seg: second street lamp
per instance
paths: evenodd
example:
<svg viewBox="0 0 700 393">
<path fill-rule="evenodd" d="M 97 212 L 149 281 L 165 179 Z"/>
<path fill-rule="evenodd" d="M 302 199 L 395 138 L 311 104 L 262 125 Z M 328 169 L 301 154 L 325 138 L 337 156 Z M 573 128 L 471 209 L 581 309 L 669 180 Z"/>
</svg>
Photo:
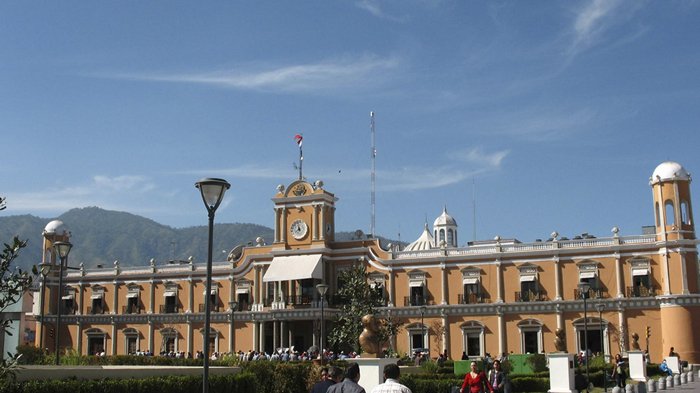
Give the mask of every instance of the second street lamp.
<svg viewBox="0 0 700 393">
<path fill-rule="evenodd" d="M 209 351 L 210 329 L 211 286 L 212 274 L 213 233 L 214 219 L 216 210 L 222 202 L 225 192 L 230 188 L 230 184 L 226 180 L 215 178 L 204 178 L 194 184 L 200 191 L 203 201 L 208 212 L 208 253 L 206 275 L 205 315 L 203 339 L 203 393 L 208 393 L 209 389 Z"/>
<path fill-rule="evenodd" d="M 583 300 L 584 310 L 584 342 L 585 358 L 586 380 L 586 392 L 589 392 L 590 383 L 589 370 L 589 359 L 588 342 L 587 319 L 587 299 L 589 295 L 590 288 L 590 284 L 586 282 L 581 282 L 578 286 L 580 294 Z"/>
<path fill-rule="evenodd" d="M 235 310 L 238 306 L 238 302 L 236 301 L 230 301 L 229 305 L 231 312 L 230 341 L 230 353 L 235 354 L 235 323 L 234 316 Z"/>
<path fill-rule="evenodd" d="M 62 307 L 61 303 L 63 294 L 63 280 L 64 268 L 67 267 L 67 259 L 72 247 L 71 242 L 56 242 L 53 246 L 60 259 L 59 272 L 59 278 L 57 302 L 57 314 L 55 334 L 55 365 L 60 365 L 60 354 L 59 350 L 61 330 L 61 321 Z"/>
<path fill-rule="evenodd" d="M 422 344 L 421 353 L 425 351 L 426 345 L 426 335 L 424 321 L 424 315 L 426 311 L 426 306 L 424 305 L 420 307 L 421 319 L 422 339 Z"/>
<path fill-rule="evenodd" d="M 320 344 L 321 362 L 323 365 L 324 359 L 324 346 L 325 342 L 324 329 L 325 322 L 324 315 L 324 305 L 325 295 L 328 289 L 328 285 L 322 283 L 317 285 L 316 286 L 317 290 L 321 297 L 320 302 L 321 300 L 321 321 L 320 328 L 321 332 L 320 333 L 321 337 L 320 340 Z"/>
<path fill-rule="evenodd" d="M 46 284 L 47 276 L 52 268 L 50 263 L 43 262 L 39 264 L 39 271 L 41 275 L 42 279 L 41 291 L 40 304 L 40 326 L 41 328 L 39 332 L 40 338 L 40 343 L 39 347 L 41 351 L 44 351 L 44 342 L 45 328 L 46 324 L 44 318 L 44 312 L 46 292 Z"/>
</svg>

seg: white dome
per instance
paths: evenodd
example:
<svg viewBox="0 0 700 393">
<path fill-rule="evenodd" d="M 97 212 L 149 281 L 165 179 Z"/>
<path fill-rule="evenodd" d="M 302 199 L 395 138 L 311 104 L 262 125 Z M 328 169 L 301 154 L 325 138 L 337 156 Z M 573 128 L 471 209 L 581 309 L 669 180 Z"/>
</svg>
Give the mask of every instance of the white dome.
<svg viewBox="0 0 700 393">
<path fill-rule="evenodd" d="M 441 215 L 435 219 L 433 226 L 435 229 L 435 227 L 446 226 L 457 226 L 456 220 L 451 216 L 447 213 L 446 208 L 445 206 Z"/>
<path fill-rule="evenodd" d="M 652 175 L 651 180 L 650 178 L 652 184 L 662 181 L 671 181 L 678 180 L 691 181 L 691 175 L 687 172 L 683 166 L 676 162 L 670 161 L 666 161 L 657 166 Z"/>
<path fill-rule="evenodd" d="M 44 230 L 43 235 L 53 235 L 57 234 L 61 235 L 70 232 L 67 227 L 62 221 L 58 220 L 53 220 L 47 224 Z"/>
<path fill-rule="evenodd" d="M 435 246 L 434 240 L 426 223 L 424 227 L 424 231 L 418 239 L 407 246 L 403 251 L 411 251 L 426 250 L 433 249 Z"/>
</svg>

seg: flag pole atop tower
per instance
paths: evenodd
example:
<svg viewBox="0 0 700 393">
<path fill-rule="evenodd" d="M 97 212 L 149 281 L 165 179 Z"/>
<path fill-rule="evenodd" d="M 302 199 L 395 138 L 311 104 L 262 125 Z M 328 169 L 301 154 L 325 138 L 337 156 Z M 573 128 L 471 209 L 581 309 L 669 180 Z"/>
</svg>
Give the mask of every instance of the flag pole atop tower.
<svg viewBox="0 0 700 393">
<path fill-rule="evenodd" d="M 295 134 L 294 139 L 298 145 L 299 147 L 299 180 L 303 180 L 302 168 L 303 162 L 303 157 L 302 146 L 303 138 L 302 134 Z"/>
</svg>

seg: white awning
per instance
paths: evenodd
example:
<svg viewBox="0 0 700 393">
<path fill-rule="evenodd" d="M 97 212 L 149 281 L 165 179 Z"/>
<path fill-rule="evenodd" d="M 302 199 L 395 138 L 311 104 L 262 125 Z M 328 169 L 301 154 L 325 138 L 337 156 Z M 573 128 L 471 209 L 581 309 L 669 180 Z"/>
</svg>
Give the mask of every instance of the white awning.
<svg viewBox="0 0 700 393">
<path fill-rule="evenodd" d="M 479 283 L 479 277 L 464 277 L 463 280 L 463 284 L 467 285 L 470 284 L 475 284 Z"/>
<path fill-rule="evenodd" d="M 211 289 L 210 292 L 211 295 L 216 295 L 217 293 L 217 289 Z M 206 288 L 203 292 L 203 295 L 206 295 Z"/>
<path fill-rule="evenodd" d="M 176 291 L 174 290 L 166 290 L 164 293 L 164 297 L 167 297 L 176 296 Z"/>
<path fill-rule="evenodd" d="M 640 268 L 638 269 L 633 269 L 632 272 L 632 276 L 644 276 L 649 274 L 649 273 L 648 269 L 644 268 Z"/>
<path fill-rule="evenodd" d="M 410 280 L 409 283 L 409 287 L 423 287 L 424 285 L 424 281 L 423 279 L 420 279 L 416 280 Z"/>
<path fill-rule="evenodd" d="M 580 279 L 584 279 L 595 278 L 596 276 L 596 272 L 594 271 L 587 271 L 583 272 L 579 272 L 581 273 L 579 275 Z"/>
<path fill-rule="evenodd" d="M 250 293 L 250 289 L 249 287 L 246 287 L 242 288 L 236 288 L 236 293 L 239 294 L 248 294 Z"/>
<path fill-rule="evenodd" d="M 70 294 L 62 296 L 62 299 L 66 300 L 70 300 L 74 299 L 74 295 L 73 294 Z"/>
<path fill-rule="evenodd" d="M 91 295 L 91 299 L 102 299 L 103 297 L 103 293 L 96 293 Z"/>
<path fill-rule="evenodd" d="M 263 282 L 269 282 L 293 280 L 307 279 L 312 278 L 322 280 L 322 266 L 321 262 L 322 254 L 312 254 L 310 255 L 302 255 L 292 256 L 274 257 L 263 278 Z"/>
<path fill-rule="evenodd" d="M 126 296 L 128 298 L 137 298 L 139 293 L 137 292 L 128 292 Z"/>
<path fill-rule="evenodd" d="M 520 282 L 532 282 L 536 281 L 536 275 L 529 274 L 527 275 L 521 275 L 520 278 Z"/>
</svg>

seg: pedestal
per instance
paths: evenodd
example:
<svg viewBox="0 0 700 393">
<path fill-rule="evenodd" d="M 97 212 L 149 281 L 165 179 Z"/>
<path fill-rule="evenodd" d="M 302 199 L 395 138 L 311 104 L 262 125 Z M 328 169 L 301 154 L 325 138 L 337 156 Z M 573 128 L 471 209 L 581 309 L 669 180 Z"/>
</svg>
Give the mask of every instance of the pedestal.
<svg viewBox="0 0 700 393">
<path fill-rule="evenodd" d="M 577 393 L 575 386 L 575 375 L 573 358 L 574 354 L 562 353 L 548 353 L 549 364 L 550 388 L 549 393 Z"/>
<path fill-rule="evenodd" d="M 676 374 L 680 372 L 680 365 L 679 358 L 675 356 L 671 356 L 664 358 L 667 362 L 668 367 L 672 370 L 673 374 Z"/>
<path fill-rule="evenodd" d="M 646 373 L 646 367 L 644 359 L 644 353 L 641 351 L 628 351 L 629 363 L 629 377 L 633 380 L 641 382 L 645 382 L 647 378 Z"/>
<path fill-rule="evenodd" d="M 399 359 L 393 358 L 356 358 L 354 359 L 348 359 L 349 362 L 355 362 L 359 365 L 360 371 L 360 376 L 359 385 L 363 387 L 366 392 L 370 392 L 374 387 L 384 382 L 383 375 L 384 367 L 389 364 L 396 364 Z"/>
</svg>

